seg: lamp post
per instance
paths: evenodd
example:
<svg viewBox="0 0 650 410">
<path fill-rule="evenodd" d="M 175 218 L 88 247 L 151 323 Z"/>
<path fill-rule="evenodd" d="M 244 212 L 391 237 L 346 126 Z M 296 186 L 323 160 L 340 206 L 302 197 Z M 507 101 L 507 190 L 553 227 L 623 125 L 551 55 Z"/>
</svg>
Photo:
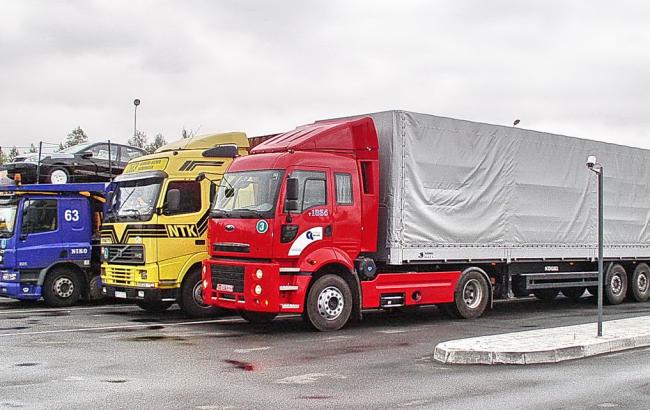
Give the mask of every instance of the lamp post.
<svg viewBox="0 0 650 410">
<path fill-rule="evenodd" d="M 136 98 L 133 102 L 134 104 L 134 137 L 136 137 L 137 133 L 137 108 L 140 104 L 141 100 Z"/>
<path fill-rule="evenodd" d="M 598 163 L 594 155 L 588 156 L 586 165 L 591 171 L 597 174 L 598 189 L 598 293 L 597 297 L 598 303 L 598 325 L 597 336 L 602 337 L 603 296 L 603 183 L 604 169 L 602 165 Z"/>
</svg>

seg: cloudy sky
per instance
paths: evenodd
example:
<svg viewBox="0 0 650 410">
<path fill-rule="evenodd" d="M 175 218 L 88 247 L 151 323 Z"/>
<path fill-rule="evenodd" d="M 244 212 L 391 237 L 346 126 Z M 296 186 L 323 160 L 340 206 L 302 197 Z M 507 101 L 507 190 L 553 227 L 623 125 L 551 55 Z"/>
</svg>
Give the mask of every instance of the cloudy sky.
<svg viewBox="0 0 650 410">
<path fill-rule="evenodd" d="M 92 138 L 125 142 L 133 132 L 133 98 L 141 98 L 137 127 L 151 137 L 160 132 L 170 141 L 178 138 L 183 128 L 201 133 L 242 130 L 251 136 L 283 131 L 317 119 L 392 109 L 401 109 L 507 125 L 519 118 L 521 127 L 650 148 L 650 1 L 456 1 L 324 1 L 233 0 L 229 1 L 46 1 L 0 0 L 0 146 L 23 145 L 38 141 L 59 142 L 76 126 L 81 126 Z"/>
</svg>

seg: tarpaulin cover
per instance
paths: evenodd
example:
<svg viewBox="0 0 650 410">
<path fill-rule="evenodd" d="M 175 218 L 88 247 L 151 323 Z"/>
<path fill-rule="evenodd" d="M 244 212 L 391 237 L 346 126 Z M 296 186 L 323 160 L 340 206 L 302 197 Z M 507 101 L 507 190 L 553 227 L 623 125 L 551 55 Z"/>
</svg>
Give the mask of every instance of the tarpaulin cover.
<svg viewBox="0 0 650 410">
<path fill-rule="evenodd" d="M 597 239 L 597 193 L 596 175 L 585 167 L 587 155 L 595 155 L 604 168 L 604 203 L 606 256 L 649 257 L 650 230 L 650 151 L 607 143 L 515 128 L 401 111 L 389 111 L 366 115 L 373 118 L 379 135 L 380 153 L 380 207 L 379 248 L 376 258 L 394 264 L 412 261 L 471 259 L 500 259 L 593 258 Z"/>
</svg>

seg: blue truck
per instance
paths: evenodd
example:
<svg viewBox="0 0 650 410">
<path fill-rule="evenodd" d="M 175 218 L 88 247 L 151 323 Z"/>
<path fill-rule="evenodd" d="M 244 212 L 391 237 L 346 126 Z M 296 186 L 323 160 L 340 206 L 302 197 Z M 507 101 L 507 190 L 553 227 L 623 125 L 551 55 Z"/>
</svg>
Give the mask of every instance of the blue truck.
<svg viewBox="0 0 650 410">
<path fill-rule="evenodd" d="M 99 230 L 103 216 L 107 185 L 103 183 L 85 183 L 81 184 L 40 184 L 20 186 L 0 186 L 0 296 L 28 301 L 36 301 L 43 297 L 46 305 L 56 307 L 71 306 L 81 299 L 101 298 L 100 269 Z"/>
</svg>

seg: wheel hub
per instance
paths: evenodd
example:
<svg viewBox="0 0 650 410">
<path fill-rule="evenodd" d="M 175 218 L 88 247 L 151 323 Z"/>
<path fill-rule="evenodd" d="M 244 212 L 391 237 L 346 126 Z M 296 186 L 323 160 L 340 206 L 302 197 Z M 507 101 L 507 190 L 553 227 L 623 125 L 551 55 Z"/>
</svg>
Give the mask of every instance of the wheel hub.
<svg viewBox="0 0 650 410">
<path fill-rule="evenodd" d="M 613 294 L 617 295 L 621 293 L 622 289 L 622 280 L 620 276 L 618 275 L 614 275 L 611 280 L 610 283 L 611 289 Z"/>
<path fill-rule="evenodd" d="M 637 289 L 642 293 L 646 293 L 648 290 L 648 279 L 646 273 L 642 273 L 638 275 L 637 280 Z"/>
<path fill-rule="evenodd" d="M 208 307 L 208 305 L 204 304 L 202 296 L 202 284 L 199 280 L 195 285 L 193 289 L 193 298 L 196 304 L 197 304 L 202 307 Z"/>
<path fill-rule="evenodd" d="M 482 289 L 478 280 L 474 279 L 470 279 L 463 288 L 463 301 L 468 308 L 473 309 L 479 306 L 482 300 Z"/>
<path fill-rule="evenodd" d="M 343 295 L 337 287 L 329 286 L 321 291 L 318 297 L 318 313 L 327 320 L 334 320 L 338 318 L 342 312 L 344 307 L 344 300 Z"/>
<path fill-rule="evenodd" d="M 54 292 L 58 297 L 63 298 L 68 298 L 73 294 L 74 290 L 74 283 L 68 278 L 60 278 L 54 281 L 53 288 Z"/>
<path fill-rule="evenodd" d="M 67 182 L 67 176 L 64 171 L 58 170 L 56 170 L 51 173 L 50 179 L 51 177 L 51 182 L 55 184 L 63 184 Z"/>
</svg>

